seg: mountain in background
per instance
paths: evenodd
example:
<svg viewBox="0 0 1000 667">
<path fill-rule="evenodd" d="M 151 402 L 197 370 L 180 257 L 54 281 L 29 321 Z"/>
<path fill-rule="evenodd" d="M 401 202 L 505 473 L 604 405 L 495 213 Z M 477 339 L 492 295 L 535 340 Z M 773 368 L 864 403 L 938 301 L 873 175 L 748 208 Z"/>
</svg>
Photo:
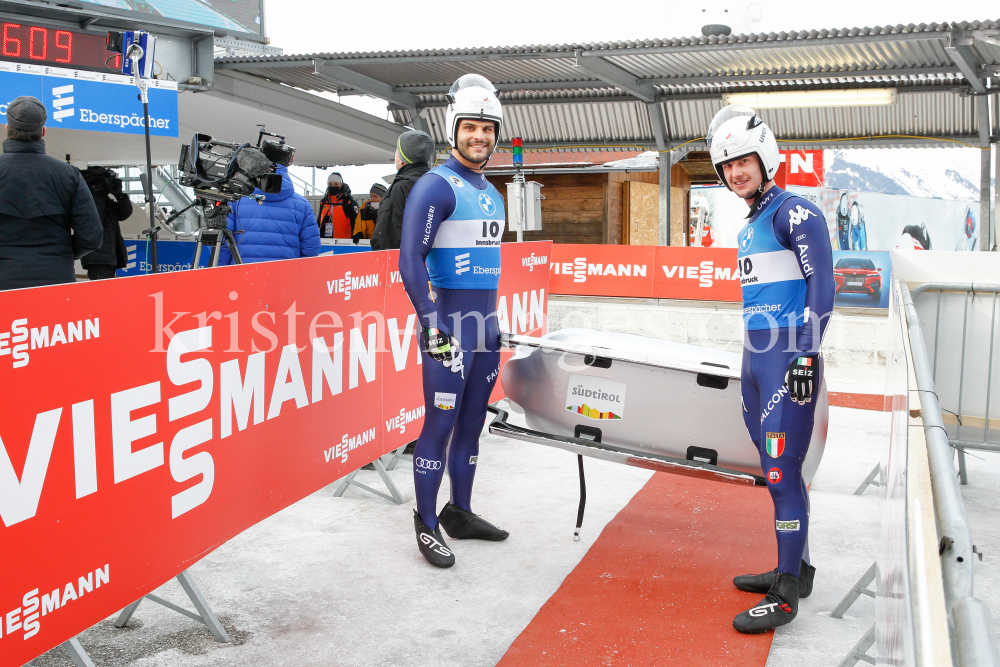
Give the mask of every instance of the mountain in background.
<svg viewBox="0 0 1000 667">
<path fill-rule="evenodd" d="M 904 148 L 900 149 L 870 149 L 826 150 L 824 157 L 827 187 L 838 189 L 965 201 L 979 201 L 980 150 L 975 148 Z"/>
</svg>

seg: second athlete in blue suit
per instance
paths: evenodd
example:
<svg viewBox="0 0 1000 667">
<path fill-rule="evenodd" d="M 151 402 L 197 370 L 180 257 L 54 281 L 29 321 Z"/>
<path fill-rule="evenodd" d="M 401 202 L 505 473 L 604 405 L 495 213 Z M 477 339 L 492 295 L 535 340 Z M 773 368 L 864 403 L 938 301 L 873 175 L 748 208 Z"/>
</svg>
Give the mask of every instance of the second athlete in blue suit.
<svg viewBox="0 0 1000 667">
<path fill-rule="evenodd" d="M 830 238 L 824 214 L 812 203 L 776 186 L 773 181 L 780 160 L 776 140 L 767 125 L 750 109 L 729 106 L 718 114 L 709 133 L 712 160 L 723 182 L 751 205 L 748 221 L 738 235 L 738 264 L 743 296 L 745 337 L 741 378 L 744 419 L 750 435 L 758 449 L 775 511 L 775 529 L 778 546 L 778 567 L 764 574 L 736 576 L 734 584 L 742 590 L 767 594 L 759 604 L 735 617 L 734 626 L 743 633 L 760 633 L 790 622 L 796 616 L 799 598 L 810 595 L 815 569 L 808 562 L 809 501 L 801 470 L 811 440 L 817 396 L 823 380 L 823 362 L 819 348 L 832 311 L 835 291 Z"/>
</svg>

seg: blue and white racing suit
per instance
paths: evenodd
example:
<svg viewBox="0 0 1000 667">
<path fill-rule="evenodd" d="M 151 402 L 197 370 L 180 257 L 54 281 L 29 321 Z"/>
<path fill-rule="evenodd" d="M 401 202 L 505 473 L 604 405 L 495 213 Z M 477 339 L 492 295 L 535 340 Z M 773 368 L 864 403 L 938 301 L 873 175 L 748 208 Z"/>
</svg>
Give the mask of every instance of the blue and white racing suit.
<svg viewBox="0 0 1000 667">
<path fill-rule="evenodd" d="M 818 354 L 824 332 L 833 309 L 835 289 L 830 238 L 825 218 L 814 204 L 774 186 L 762 195 L 746 224 L 738 235 L 738 261 L 743 297 L 745 335 L 742 368 L 742 392 L 745 423 L 759 454 L 775 509 L 775 524 L 779 556 L 778 571 L 799 576 L 800 564 L 807 547 L 809 503 L 801 468 L 810 444 L 819 389 L 823 376 L 823 358 L 817 358 L 818 374 L 812 401 L 802 405 L 790 400 L 784 377 L 791 361 L 803 355 Z"/>
<path fill-rule="evenodd" d="M 424 354 L 422 368 L 426 415 L 414 452 L 414 477 L 418 512 L 429 529 L 437 527 L 437 496 L 446 463 L 451 479 L 451 503 L 471 512 L 471 494 L 479 450 L 479 438 L 485 419 L 490 394 L 497 379 L 500 359 L 496 307 L 501 264 L 500 240 L 505 222 L 503 198 L 482 174 L 468 169 L 453 157 L 420 178 L 408 196 L 404 213 L 399 264 L 404 286 L 423 326 L 448 330 L 460 343 L 462 356 L 446 365 Z"/>
</svg>

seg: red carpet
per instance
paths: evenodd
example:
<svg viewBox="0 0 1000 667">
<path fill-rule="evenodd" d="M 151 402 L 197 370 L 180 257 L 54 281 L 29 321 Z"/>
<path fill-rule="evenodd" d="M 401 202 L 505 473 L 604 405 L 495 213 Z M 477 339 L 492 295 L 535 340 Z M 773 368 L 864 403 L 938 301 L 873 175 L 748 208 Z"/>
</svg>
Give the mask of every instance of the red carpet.
<svg viewBox="0 0 1000 667">
<path fill-rule="evenodd" d="M 734 667 L 766 665 L 773 633 L 753 636 L 741 635 L 730 625 L 733 617 L 759 600 L 761 596 L 736 590 L 732 584 L 733 575 L 772 569 L 776 562 L 772 504 L 765 488 L 744 487 L 657 473 L 607 526 L 587 554 L 509 648 L 499 666 L 665 666 Z"/>
<path fill-rule="evenodd" d="M 888 397 L 880 394 L 871 394 L 849 393 L 829 392 L 829 405 L 837 407 L 843 407 L 879 411 L 891 411 L 891 402 Z"/>
</svg>

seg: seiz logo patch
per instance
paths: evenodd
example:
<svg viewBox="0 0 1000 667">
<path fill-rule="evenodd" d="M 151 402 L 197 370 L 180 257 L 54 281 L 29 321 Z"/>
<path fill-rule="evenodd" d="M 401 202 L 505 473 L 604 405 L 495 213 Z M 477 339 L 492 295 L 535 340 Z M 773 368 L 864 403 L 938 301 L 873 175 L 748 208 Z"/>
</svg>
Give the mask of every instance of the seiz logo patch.
<svg viewBox="0 0 1000 667">
<path fill-rule="evenodd" d="M 786 521 L 775 520 L 776 531 L 783 532 L 798 532 L 800 529 L 800 520 Z"/>
<path fill-rule="evenodd" d="M 449 179 L 452 184 L 457 187 L 464 187 L 464 183 L 459 177 L 455 176 L 450 176 Z"/>
<path fill-rule="evenodd" d="M 810 217 L 818 217 L 817 213 L 805 208 L 801 204 L 792 209 L 789 210 L 789 234 L 793 231 L 795 226 L 799 225 Z"/>
<path fill-rule="evenodd" d="M 768 470 L 768 479 L 772 484 L 776 484 L 780 482 L 782 478 L 782 474 L 779 468 L 775 467 Z"/>
<path fill-rule="evenodd" d="M 456 394 L 452 393 L 439 392 L 435 392 L 434 402 L 434 406 L 443 410 L 453 410 L 456 406 Z"/>
<path fill-rule="evenodd" d="M 771 458 L 779 458 L 783 453 L 785 446 L 785 432 L 766 432 L 766 451 Z M 779 481 L 780 479 L 780 470 L 779 472 Z"/>
</svg>

